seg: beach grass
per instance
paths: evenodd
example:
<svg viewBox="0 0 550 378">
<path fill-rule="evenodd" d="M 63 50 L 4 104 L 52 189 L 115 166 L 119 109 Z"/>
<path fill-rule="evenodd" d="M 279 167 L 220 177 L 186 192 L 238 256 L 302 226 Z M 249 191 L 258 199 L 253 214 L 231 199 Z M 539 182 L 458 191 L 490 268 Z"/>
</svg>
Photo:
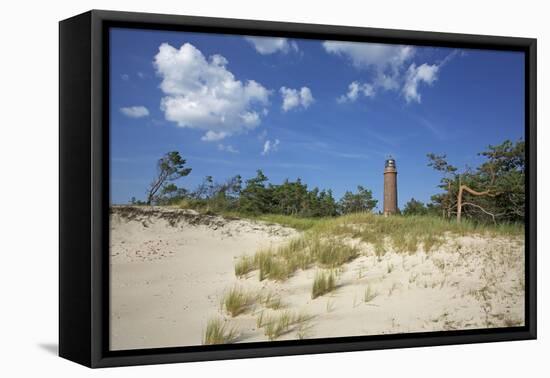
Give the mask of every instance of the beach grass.
<svg viewBox="0 0 550 378">
<path fill-rule="evenodd" d="M 281 309 L 284 305 L 280 296 L 272 292 L 269 292 L 265 295 L 260 297 L 259 300 L 262 305 L 266 308 L 270 309 L 275 310 Z"/>
<path fill-rule="evenodd" d="M 313 300 L 314 299 L 332 291 L 336 288 L 336 279 L 335 275 L 332 271 L 328 272 L 320 271 L 315 274 L 312 288 L 312 292 L 311 296 Z"/>
<path fill-rule="evenodd" d="M 239 257 L 234 267 L 236 277 L 240 278 L 247 275 L 247 274 L 256 269 L 256 266 L 252 257 L 246 256 L 242 256 L 240 257 Z"/>
<path fill-rule="evenodd" d="M 365 303 L 371 302 L 378 294 L 373 290 L 370 284 L 369 284 L 365 290 L 363 299 Z"/>
<path fill-rule="evenodd" d="M 237 335 L 236 329 L 230 327 L 222 320 L 218 318 L 213 318 L 208 320 L 203 340 L 203 345 L 221 344 L 225 344 L 230 343 L 234 341 Z"/>
<path fill-rule="evenodd" d="M 449 238 L 458 236 L 509 237 L 522 237 L 524 233 L 524 226 L 520 224 L 479 224 L 464 219 L 461 223 L 432 216 L 394 216 L 386 217 L 367 212 L 346 215 L 333 218 L 303 218 L 275 215 L 262 215 L 263 219 L 289 226 L 293 225 L 300 230 L 305 230 L 301 235 L 292 239 L 283 246 L 260 250 L 252 257 L 243 256 L 235 263 L 235 275 L 241 277 L 254 270 L 259 270 L 260 281 L 267 279 L 278 281 L 283 281 L 289 278 L 299 269 L 305 270 L 315 266 L 323 268 L 337 268 L 360 256 L 361 250 L 357 246 L 357 241 L 371 246 L 379 260 L 389 251 L 404 254 L 413 254 L 420 250 L 428 254 L 443 245 Z"/>
<path fill-rule="evenodd" d="M 264 333 L 270 341 L 276 340 L 283 335 L 291 331 L 295 327 L 299 326 L 310 320 L 311 317 L 302 313 L 297 313 L 287 310 L 280 313 L 265 316 L 261 313 L 262 319 L 261 323 L 264 329 Z"/>
<path fill-rule="evenodd" d="M 255 301 L 255 296 L 251 294 L 246 292 L 242 289 L 235 286 L 225 293 L 222 299 L 222 306 L 233 318 L 247 311 L 252 305 Z"/>
</svg>

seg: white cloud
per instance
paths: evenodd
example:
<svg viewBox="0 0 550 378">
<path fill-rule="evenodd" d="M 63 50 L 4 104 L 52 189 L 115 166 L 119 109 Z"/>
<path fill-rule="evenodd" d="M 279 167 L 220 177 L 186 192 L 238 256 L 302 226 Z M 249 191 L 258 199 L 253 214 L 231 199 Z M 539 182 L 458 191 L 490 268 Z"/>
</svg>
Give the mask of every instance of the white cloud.
<svg viewBox="0 0 550 378">
<path fill-rule="evenodd" d="M 239 153 L 240 152 L 231 145 L 225 145 L 220 143 L 219 145 L 218 143 L 218 149 L 221 151 L 223 151 L 235 154 Z"/>
<path fill-rule="evenodd" d="M 350 59 L 353 65 L 357 68 L 367 68 L 372 67 L 382 72 L 389 68 L 393 70 L 397 69 L 403 65 L 406 61 L 412 58 L 415 53 L 414 47 L 406 46 L 382 44 L 356 42 L 326 41 L 322 43 L 324 48 L 328 53 L 345 56 Z"/>
<path fill-rule="evenodd" d="M 401 74 L 398 70 L 393 72 L 394 73 L 388 74 L 381 72 L 377 73 L 376 77 L 375 77 L 373 85 L 381 88 L 385 90 L 398 90 L 401 84 L 400 82 L 401 78 L 400 79 Z"/>
<path fill-rule="evenodd" d="M 129 107 L 124 107 L 120 108 L 121 113 L 128 117 L 133 118 L 140 118 L 145 117 L 149 115 L 149 112 L 147 108 L 143 106 L 133 106 Z"/>
<path fill-rule="evenodd" d="M 420 83 L 425 83 L 431 86 L 436 81 L 440 66 L 435 64 L 433 65 L 429 65 L 425 63 L 417 67 L 413 62 L 409 67 L 407 71 L 402 91 L 403 94 L 407 103 L 414 102 L 421 103 L 421 95 L 418 91 L 418 87 Z"/>
<path fill-rule="evenodd" d="M 201 140 L 209 142 L 215 141 L 219 141 L 223 139 L 228 136 L 228 134 L 224 132 L 215 132 L 210 130 L 206 132 L 204 136 L 201 137 Z"/>
<path fill-rule="evenodd" d="M 125 81 L 129 80 L 129 75 L 127 74 L 122 74 L 121 77 L 121 79 Z"/>
<path fill-rule="evenodd" d="M 256 81 L 250 80 L 243 83 L 239 80 L 226 68 L 228 62 L 222 55 L 213 55 L 206 59 L 202 52 L 189 43 L 185 43 L 178 50 L 167 43 L 163 43 L 154 59 L 154 63 L 157 73 L 162 79 L 160 87 L 165 95 L 161 101 L 161 107 L 167 120 L 174 122 L 179 126 L 207 131 L 202 140 L 211 141 L 217 141 L 234 134 L 255 128 L 261 123 L 260 114 L 263 108 L 268 105 L 269 91 Z"/>
<path fill-rule="evenodd" d="M 300 106 L 306 109 L 315 101 L 312 94 L 310 89 L 307 87 L 302 87 L 300 90 L 296 89 L 288 88 L 283 86 L 280 89 L 281 96 L 283 100 L 282 109 L 285 112 Z"/>
<path fill-rule="evenodd" d="M 388 90 L 397 90 L 401 87 L 402 77 L 402 72 L 406 63 L 414 57 L 416 51 L 413 47 L 409 46 L 352 42 L 326 41 L 322 43 L 326 52 L 345 57 L 351 61 L 352 65 L 358 69 L 362 69 L 372 71 L 373 77 L 370 83 L 360 83 L 356 81 L 352 82 L 348 87 L 348 92 L 337 99 L 339 103 L 356 101 L 360 94 L 366 97 L 374 97 L 377 88 Z"/>
<path fill-rule="evenodd" d="M 264 143 L 263 150 L 261 154 L 261 155 L 265 155 L 264 156 L 270 153 L 275 152 L 277 151 L 280 143 L 279 139 L 275 139 L 274 141 L 268 140 L 267 139 Z"/>
<path fill-rule="evenodd" d="M 348 92 L 344 95 L 341 96 L 336 100 L 340 103 L 348 102 L 353 102 L 357 100 L 360 94 L 366 97 L 375 97 L 375 90 L 374 85 L 366 83 L 362 84 L 356 81 L 353 82 L 348 85 Z"/>
<path fill-rule="evenodd" d="M 266 55 L 273 54 L 277 52 L 288 53 L 290 50 L 299 51 L 298 44 L 294 41 L 290 41 L 286 38 L 266 37 L 256 37 L 248 36 L 244 38 L 254 46 L 255 50 L 262 55 Z"/>
<path fill-rule="evenodd" d="M 311 91 L 308 87 L 302 87 L 300 91 L 301 104 L 304 108 L 308 108 L 314 101 Z"/>
<path fill-rule="evenodd" d="M 349 84 L 347 93 L 336 99 L 340 103 L 356 101 L 361 94 L 367 97 L 374 97 L 378 89 L 397 91 L 402 94 L 407 103 L 415 102 L 421 103 L 421 95 L 418 87 L 422 83 L 431 85 L 437 80 L 440 69 L 452 59 L 458 53 L 457 49 L 453 51 L 442 60 L 435 64 L 424 63 L 420 65 L 412 61 L 416 53 L 415 48 L 411 46 L 391 45 L 349 42 L 325 41 L 322 46 L 328 53 L 346 57 L 358 69 L 364 69 L 371 72 L 373 78 L 368 82 L 362 83 L 355 81 Z"/>
<path fill-rule="evenodd" d="M 300 105 L 300 97 L 299 93 L 296 89 L 292 89 L 284 87 L 280 87 L 280 92 L 283 99 L 283 101 L 282 108 L 285 112 L 291 109 Z"/>
</svg>

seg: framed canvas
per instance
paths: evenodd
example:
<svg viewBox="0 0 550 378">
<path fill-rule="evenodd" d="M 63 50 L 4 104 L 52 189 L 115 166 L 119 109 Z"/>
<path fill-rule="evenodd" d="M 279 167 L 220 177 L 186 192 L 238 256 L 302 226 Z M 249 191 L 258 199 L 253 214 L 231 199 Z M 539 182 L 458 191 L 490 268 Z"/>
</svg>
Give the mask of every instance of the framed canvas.
<svg viewBox="0 0 550 378">
<path fill-rule="evenodd" d="M 94 10 L 60 22 L 60 195 L 59 352 L 62 357 L 90 367 L 98 367 L 534 339 L 536 335 L 536 39 L 102 11 Z"/>
</svg>

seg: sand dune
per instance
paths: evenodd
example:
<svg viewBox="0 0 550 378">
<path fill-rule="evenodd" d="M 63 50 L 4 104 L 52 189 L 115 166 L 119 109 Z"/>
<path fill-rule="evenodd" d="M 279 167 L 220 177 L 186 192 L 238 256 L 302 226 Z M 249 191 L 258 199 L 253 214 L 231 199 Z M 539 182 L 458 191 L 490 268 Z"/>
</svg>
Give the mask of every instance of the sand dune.
<svg viewBox="0 0 550 378">
<path fill-rule="evenodd" d="M 292 229 L 257 221 L 225 219 L 221 217 L 200 215 L 192 211 L 158 208 L 113 207 L 111 217 L 111 345 L 112 350 L 195 345 L 201 345 L 207 320 L 213 316 L 222 318 L 239 333 L 234 342 L 266 341 L 265 328 L 257 328 L 259 317 L 286 313 L 303 315 L 301 321 L 289 327 L 278 339 L 312 338 L 516 326 L 524 323 L 524 246 L 521 238 L 468 236 L 462 237 L 448 237 L 440 248 L 427 254 L 420 250 L 412 254 L 389 252 L 379 258 L 368 244 L 360 244 L 361 256 L 339 268 L 336 291 L 311 300 L 311 288 L 316 269 L 300 270 L 285 282 L 260 281 L 256 270 L 241 278 L 235 278 L 234 265 L 238 257 L 253 254 L 262 248 L 281 245 L 300 234 Z M 221 309 L 220 302 L 224 294 L 234 286 L 254 295 L 273 293 L 281 297 L 281 308 L 275 310 L 267 308 L 258 301 L 246 312 L 233 318 Z"/>
</svg>

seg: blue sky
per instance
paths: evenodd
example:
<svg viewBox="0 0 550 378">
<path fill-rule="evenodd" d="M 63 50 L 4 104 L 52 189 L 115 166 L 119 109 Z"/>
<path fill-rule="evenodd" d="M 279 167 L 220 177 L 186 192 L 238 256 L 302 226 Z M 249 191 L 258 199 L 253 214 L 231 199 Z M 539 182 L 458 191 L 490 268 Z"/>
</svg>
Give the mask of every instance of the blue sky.
<svg viewBox="0 0 550 378">
<path fill-rule="evenodd" d="M 192 190 L 209 174 L 218 182 L 237 174 L 249 179 L 261 168 L 274 184 L 299 177 L 310 187 L 331 188 L 337 198 L 360 185 L 370 188 L 382 207 L 384 159 L 391 154 L 397 159 L 399 207 L 412 197 L 426 202 L 438 189 L 439 175 L 427 166 L 426 153 L 446 153 L 452 163 L 460 167 L 478 165 L 481 161 L 477 153 L 506 139 L 516 140 L 524 136 L 524 58 L 523 53 L 373 44 L 278 38 L 246 38 L 242 36 L 122 29 L 111 29 L 111 202 L 126 203 L 133 197 L 144 199 L 146 190 L 155 173 L 155 162 L 167 151 L 178 150 L 193 171 L 177 184 Z"/>
</svg>

